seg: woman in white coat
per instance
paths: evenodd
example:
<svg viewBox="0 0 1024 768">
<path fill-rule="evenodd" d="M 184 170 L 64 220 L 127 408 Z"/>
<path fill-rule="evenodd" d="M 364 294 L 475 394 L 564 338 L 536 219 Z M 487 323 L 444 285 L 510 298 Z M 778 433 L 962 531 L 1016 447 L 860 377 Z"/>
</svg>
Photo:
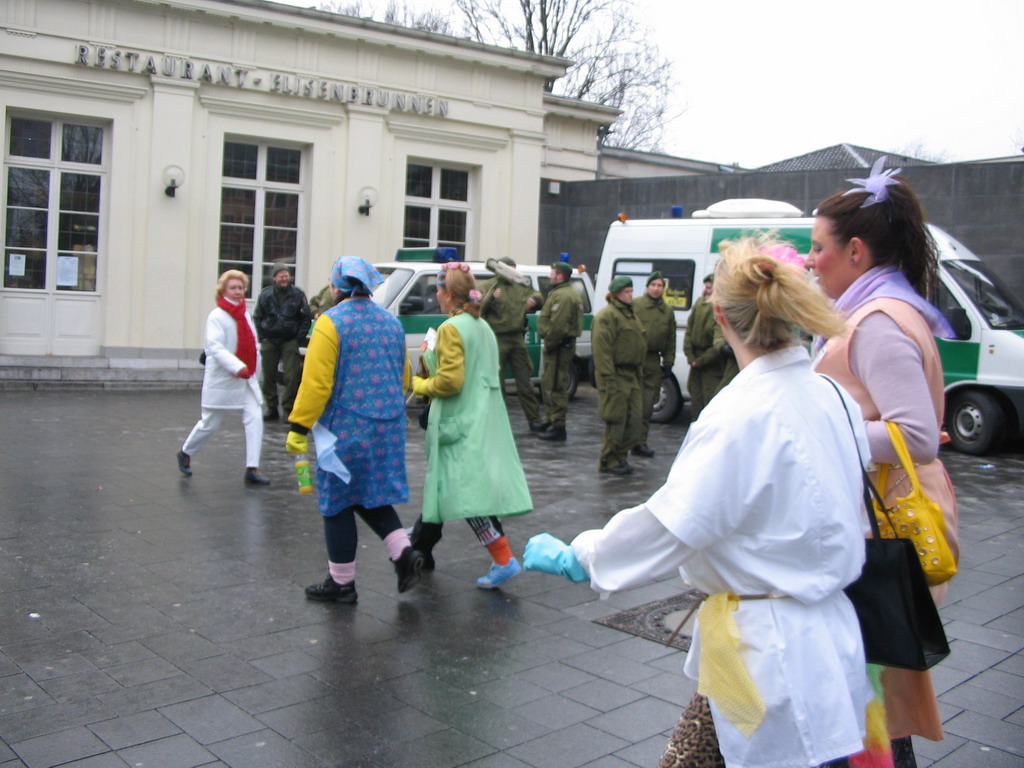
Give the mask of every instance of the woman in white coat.
<svg viewBox="0 0 1024 768">
<path fill-rule="evenodd" d="M 617 513 L 603 529 L 583 532 L 569 546 L 544 533 L 530 540 L 524 558 L 525 569 L 560 574 L 608 593 L 679 571 L 685 582 L 709 595 L 700 608 L 684 673 L 698 681 L 698 694 L 672 740 L 661 765 L 712 765 L 715 732 L 725 765 L 746 768 L 803 768 L 828 764 L 862 750 L 866 708 L 871 696 L 858 620 L 842 589 L 861 573 L 866 526 L 858 445 L 867 446 L 855 401 L 812 372 L 808 351 L 798 343 L 796 328 L 827 337 L 843 333 L 845 324 L 801 271 L 768 255 L 777 243 L 764 237 L 723 244 L 711 298 L 715 317 L 735 352 L 741 372 L 713 399 L 691 427 L 663 487 L 641 505 Z M 704 727 L 697 733 L 687 732 L 703 719 Z M 707 722 L 708 701 L 714 728 Z"/>
<path fill-rule="evenodd" d="M 217 306 L 208 316 L 205 329 L 205 368 L 201 399 L 201 417 L 177 454 L 178 468 L 186 476 L 192 476 L 191 458 L 219 427 L 225 414 L 230 411 L 240 411 L 246 440 L 246 468 L 243 481 L 252 485 L 267 485 L 270 481 L 258 471 L 263 431 L 262 408 L 263 398 L 258 384 L 260 363 L 255 327 L 245 304 L 245 296 L 249 281 L 246 274 L 237 270 L 228 270 L 221 275 L 217 284 Z"/>
</svg>

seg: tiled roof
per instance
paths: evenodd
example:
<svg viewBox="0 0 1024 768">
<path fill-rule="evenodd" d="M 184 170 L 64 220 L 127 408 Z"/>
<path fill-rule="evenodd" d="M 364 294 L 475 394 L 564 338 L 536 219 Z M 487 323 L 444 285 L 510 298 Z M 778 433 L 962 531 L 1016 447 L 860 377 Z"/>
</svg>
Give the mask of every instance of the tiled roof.
<svg viewBox="0 0 1024 768">
<path fill-rule="evenodd" d="M 930 161 L 843 143 L 763 166 L 754 170 L 761 172 L 774 172 L 843 169 L 869 168 L 879 157 L 888 156 L 887 166 L 917 166 L 935 164 Z"/>
</svg>

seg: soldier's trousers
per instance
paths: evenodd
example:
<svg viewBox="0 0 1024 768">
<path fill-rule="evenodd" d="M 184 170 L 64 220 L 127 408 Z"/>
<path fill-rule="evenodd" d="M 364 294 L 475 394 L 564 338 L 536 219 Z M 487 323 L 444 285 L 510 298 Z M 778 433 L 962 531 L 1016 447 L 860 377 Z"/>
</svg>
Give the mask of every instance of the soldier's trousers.
<svg viewBox="0 0 1024 768">
<path fill-rule="evenodd" d="M 546 407 L 546 421 L 550 423 L 551 428 L 565 428 L 568 405 L 568 396 L 567 391 L 569 372 L 569 366 L 573 364 L 573 349 L 560 348 L 554 351 L 543 351 L 542 389 Z"/>
<path fill-rule="evenodd" d="M 506 363 L 511 367 L 516 386 L 516 392 L 528 423 L 540 423 L 540 412 L 538 400 L 531 379 L 533 372 L 533 368 L 527 352 L 524 339 L 522 334 L 496 334 L 499 352 L 499 364 L 502 378 L 505 374 Z"/>
</svg>

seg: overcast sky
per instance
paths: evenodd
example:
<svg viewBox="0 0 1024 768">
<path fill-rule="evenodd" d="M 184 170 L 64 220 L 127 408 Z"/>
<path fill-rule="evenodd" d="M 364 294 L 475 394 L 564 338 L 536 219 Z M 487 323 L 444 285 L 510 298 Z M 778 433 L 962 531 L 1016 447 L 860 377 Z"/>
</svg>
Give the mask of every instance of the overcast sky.
<svg viewBox="0 0 1024 768">
<path fill-rule="evenodd" d="M 685 157 L 754 167 L 844 142 L 892 152 L 920 146 L 927 153 L 956 161 L 1018 154 L 1024 143 L 1024 2 L 1020 0 L 777 0 L 636 0 L 637 13 L 646 13 L 662 52 L 677 62 L 677 114 L 666 130 L 665 151 Z"/>
<path fill-rule="evenodd" d="M 927 159 L 969 160 L 1018 154 L 1024 144 L 1024 0 L 697 0 L 632 0 L 637 15 L 648 23 L 662 52 L 677 63 L 673 116 L 665 131 L 664 149 L 667 153 L 700 160 L 754 167 L 844 142 L 880 150 L 912 153 L 919 148 Z M 448 0 L 406 0 L 411 7 L 447 7 Z M 297 6 L 319 5 L 318 0 L 279 0 Z M 387 0 L 368 0 L 363 4 L 384 9 Z"/>
</svg>

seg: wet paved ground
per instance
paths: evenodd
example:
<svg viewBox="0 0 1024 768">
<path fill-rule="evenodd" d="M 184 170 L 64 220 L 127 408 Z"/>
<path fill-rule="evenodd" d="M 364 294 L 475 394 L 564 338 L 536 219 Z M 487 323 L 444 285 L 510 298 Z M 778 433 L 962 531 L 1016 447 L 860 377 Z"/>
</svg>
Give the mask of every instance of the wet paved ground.
<svg viewBox="0 0 1024 768">
<path fill-rule="evenodd" d="M 315 501 L 297 494 L 280 424 L 265 435 L 263 467 L 275 484 L 263 490 L 243 487 L 241 424 L 232 422 L 193 459 L 194 477 L 182 479 L 173 455 L 198 416 L 198 393 L 7 393 L 0 400 L 0 766 L 307 767 L 653 767 L 694 684 L 682 677 L 683 653 L 591 622 L 597 618 L 684 591 L 674 578 L 599 600 L 587 587 L 525 573 L 494 593 L 474 588 L 490 561 L 465 525 L 449 525 L 437 550 L 438 570 L 401 597 L 383 547 L 361 523 L 357 607 L 306 602 L 301 587 L 324 577 L 326 559 Z M 948 735 L 942 743 L 915 740 L 922 767 L 1024 766 L 1024 454 L 1019 447 L 986 459 L 946 453 L 961 504 L 962 564 L 943 613 L 954 653 L 933 671 Z M 530 438 L 514 400 L 511 414 L 537 511 L 505 526 L 516 552 L 531 534 L 546 530 L 564 538 L 604 523 L 616 510 L 641 501 L 661 483 L 684 431 L 682 423 L 653 428 L 654 460 L 635 459 L 636 474 L 623 480 L 596 473 L 600 433 L 594 391 L 585 388 L 571 406 L 569 442 L 555 446 Z M 416 516 L 423 470 L 421 431 L 410 420 L 409 473 L 414 498 L 399 512 L 408 523 Z"/>
</svg>

